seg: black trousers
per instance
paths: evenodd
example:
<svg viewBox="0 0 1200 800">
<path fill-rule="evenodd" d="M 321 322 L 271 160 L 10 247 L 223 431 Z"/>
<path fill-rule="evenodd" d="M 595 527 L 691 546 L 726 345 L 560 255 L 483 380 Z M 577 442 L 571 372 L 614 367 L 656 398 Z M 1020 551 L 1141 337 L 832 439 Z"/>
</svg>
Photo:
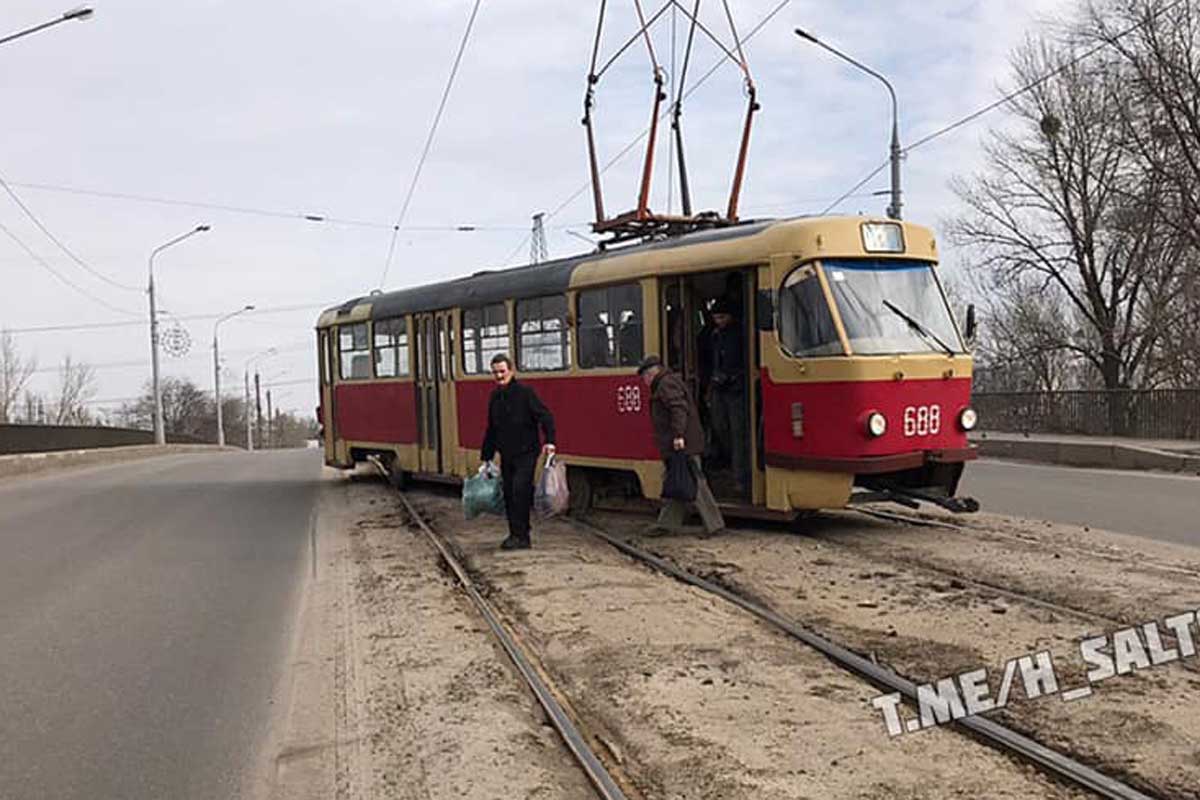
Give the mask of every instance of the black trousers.
<svg viewBox="0 0 1200 800">
<path fill-rule="evenodd" d="M 516 539 L 528 541 L 530 533 L 530 512 L 534 495 L 533 478 L 538 456 L 536 451 L 513 455 L 501 454 L 501 469 L 502 489 L 510 535 Z"/>
</svg>

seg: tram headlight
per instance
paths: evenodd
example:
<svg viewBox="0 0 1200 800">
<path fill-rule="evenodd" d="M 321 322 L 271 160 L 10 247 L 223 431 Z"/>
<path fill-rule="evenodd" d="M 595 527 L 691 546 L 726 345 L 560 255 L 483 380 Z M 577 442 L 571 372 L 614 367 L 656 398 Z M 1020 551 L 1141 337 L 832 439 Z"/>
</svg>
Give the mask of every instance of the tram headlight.
<svg viewBox="0 0 1200 800">
<path fill-rule="evenodd" d="M 881 412 L 874 411 L 869 413 L 866 419 L 866 432 L 872 437 L 880 437 L 887 431 L 887 421 L 885 416 Z"/>
<path fill-rule="evenodd" d="M 978 419 L 977 413 L 974 409 L 967 407 L 962 410 L 959 415 L 959 424 L 963 431 L 971 431 L 976 427 Z"/>
</svg>

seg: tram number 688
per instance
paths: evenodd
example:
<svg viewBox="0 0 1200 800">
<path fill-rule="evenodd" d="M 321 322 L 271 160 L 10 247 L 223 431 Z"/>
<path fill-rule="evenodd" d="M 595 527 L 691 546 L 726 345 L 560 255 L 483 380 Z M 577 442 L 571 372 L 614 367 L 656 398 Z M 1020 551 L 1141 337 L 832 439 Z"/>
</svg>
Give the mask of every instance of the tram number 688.
<svg viewBox="0 0 1200 800">
<path fill-rule="evenodd" d="M 636 385 L 626 385 L 617 387 L 616 393 L 617 413 L 633 413 L 640 412 L 642 408 L 641 387 Z"/>
<path fill-rule="evenodd" d="M 905 408 L 903 418 L 903 432 L 906 437 L 934 435 L 940 433 L 941 419 L 940 405 L 931 405 L 929 406 L 909 406 Z"/>
</svg>

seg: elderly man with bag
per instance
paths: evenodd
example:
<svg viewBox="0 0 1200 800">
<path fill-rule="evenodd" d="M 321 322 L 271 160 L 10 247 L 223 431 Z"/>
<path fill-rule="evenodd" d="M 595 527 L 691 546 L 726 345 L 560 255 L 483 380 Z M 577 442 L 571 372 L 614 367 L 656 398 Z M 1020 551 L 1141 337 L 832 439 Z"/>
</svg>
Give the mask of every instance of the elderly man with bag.
<svg viewBox="0 0 1200 800">
<path fill-rule="evenodd" d="M 694 503 L 707 533 L 716 533 L 724 528 L 724 521 L 703 473 L 700 458 L 704 448 L 704 437 L 697 410 L 681 377 L 676 373 L 664 367 L 658 356 L 649 355 L 639 364 L 638 373 L 651 392 L 651 412 L 655 441 L 664 464 L 664 476 L 668 473 L 672 459 L 680 460 L 680 455 L 686 457 L 686 466 L 695 482 L 695 494 Z M 688 511 L 687 503 L 664 493 L 664 503 L 654 530 L 661 532 L 681 529 Z"/>
<path fill-rule="evenodd" d="M 530 530 L 530 509 L 533 502 L 533 479 L 539 452 L 539 427 L 546 443 L 540 449 L 549 456 L 555 453 L 555 429 L 553 416 L 531 387 L 516 380 L 511 361 L 506 354 L 498 354 L 491 359 L 490 367 L 496 384 L 489 399 L 487 425 L 481 452 L 481 471 L 485 470 L 498 451 L 501 456 L 501 482 L 510 535 L 500 544 L 503 550 L 527 549 L 531 547 Z"/>
</svg>

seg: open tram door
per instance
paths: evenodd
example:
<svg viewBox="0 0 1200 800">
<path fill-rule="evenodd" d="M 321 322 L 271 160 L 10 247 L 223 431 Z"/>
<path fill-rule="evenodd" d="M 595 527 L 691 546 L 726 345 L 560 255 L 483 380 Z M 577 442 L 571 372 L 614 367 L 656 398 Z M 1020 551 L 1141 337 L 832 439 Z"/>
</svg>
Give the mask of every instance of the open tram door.
<svg viewBox="0 0 1200 800">
<path fill-rule="evenodd" d="M 729 270 L 662 278 L 659 291 L 662 355 L 665 365 L 681 374 L 699 409 L 706 438 L 703 464 L 712 489 L 719 502 L 735 504 L 761 504 L 764 496 L 764 477 L 759 462 L 759 410 L 758 393 L 759 357 L 754 303 L 756 280 L 752 270 Z M 716 339 L 716 311 L 726 312 L 725 327 Z M 734 369 L 724 369 L 732 362 Z"/>
<path fill-rule="evenodd" d="M 418 439 L 418 471 L 425 473 L 440 473 L 440 425 L 437 338 L 434 314 L 414 314 L 417 360 L 414 379 L 419 434 Z"/>
<path fill-rule="evenodd" d="M 336 441 L 336 428 L 334 423 L 336 419 L 335 396 L 333 385 L 333 377 L 337 362 L 337 340 L 333 328 L 319 330 L 318 342 L 320 369 L 320 424 L 325 464 L 337 464 Z"/>
</svg>

